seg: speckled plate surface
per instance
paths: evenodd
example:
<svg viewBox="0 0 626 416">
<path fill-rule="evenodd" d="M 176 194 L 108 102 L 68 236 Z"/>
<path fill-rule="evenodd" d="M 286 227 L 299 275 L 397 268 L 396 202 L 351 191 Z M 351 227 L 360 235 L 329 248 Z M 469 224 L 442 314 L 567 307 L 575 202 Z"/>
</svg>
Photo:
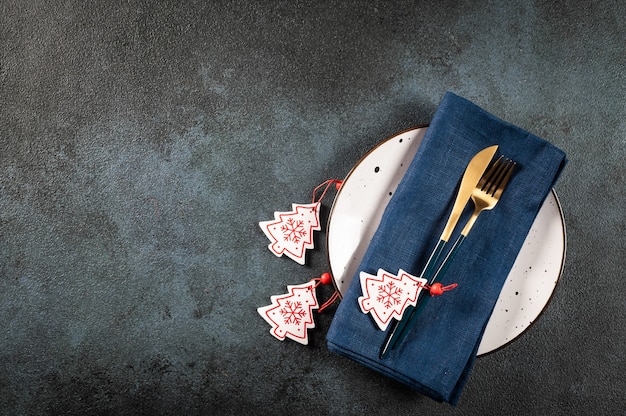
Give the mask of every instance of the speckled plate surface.
<svg viewBox="0 0 626 416">
<path fill-rule="evenodd" d="M 382 142 L 359 161 L 346 178 L 333 203 L 327 229 L 327 242 L 329 262 L 335 285 L 341 295 L 345 293 L 377 228 L 384 210 L 419 147 L 427 128 L 423 127 L 402 132 Z M 502 290 L 478 350 L 479 355 L 493 351 L 505 345 L 520 335 L 537 319 L 549 301 L 563 269 L 566 249 L 565 223 L 557 196 L 553 190 L 544 203 L 537 216 Z"/>
</svg>

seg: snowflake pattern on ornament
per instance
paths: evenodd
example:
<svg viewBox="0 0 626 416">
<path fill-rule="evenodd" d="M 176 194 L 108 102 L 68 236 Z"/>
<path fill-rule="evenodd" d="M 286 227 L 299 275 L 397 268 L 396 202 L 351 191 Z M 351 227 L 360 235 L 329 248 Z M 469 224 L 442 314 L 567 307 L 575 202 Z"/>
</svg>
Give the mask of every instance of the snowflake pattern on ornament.
<svg viewBox="0 0 626 416">
<path fill-rule="evenodd" d="M 357 299 L 362 312 L 366 314 L 370 313 L 377 325 L 382 331 L 386 330 L 392 318 L 400 320 L 405 310 L 408 306 L 415 306 L 420 292 L 427 283 L 426 279 L 414 276 L 400 269 L 398 275 L 394 275 L 382 269 L 378 269 L 377 275 L 373 275 L 363 272 L 360 273 L 360 281 L 363 295 Z"/>
<path fill-rule="evenodd" d="M 386 284 L 379 285 L 378 289 L 377 302 L 382 303 L 384 307 L 388 309 L 395 305 L 399 304 L 401 299 L 402 289 L 397 286 L 394 282 L 390 281 Z"/>
<path fill-rule="evenodd" d="M 299 325 L 302 319 L 306 317 L 306 312 L 302 307 L 302 302 L 296 302 L 286 301 L 284 308 L 280 309 L 280 313 L 283 317 L 285 324 L 292 324 Z"/>
<path fill-rule="evenodd" d="M 293 218 L 289 218 L 286 223 L 281 226 L 281 231 L 284 237 L 284 241 L 290 242 L 299 243 L 302 238 L 306 237 L 307 232 L 304 228 L 302 220 L 294 220 Z"/>
<path fill-rule="evenodd" d="M 292 204 L 292 211 L 286 212 L 274 212 L 275 219 L 271 221 L 265 221 L 259 222 L 260 227 L 271 242 L 267 247 L 277 256 L 286 255 L 301 265 L 305 265 L 305 250 L 314 248 L 313 237 L 313 231 L 319 231 L 321 228 L 319 216 L 321 203 L 317 202 L 310 204 Z"/>
<path fill-rule="evenodd" d="M 315 327 L 312 312 L 319 308 L 315 291 L 315 281 L 310 281 L 304 284 L 287 286 L 288 293 L 281 295 L 275 295 L 271 297 L 271 304 L 257 309 L 260 316 L 272 326 L 270 332 L 273 336 L 282 341 L 286 338 L 289 338 L 304 345 L 308 345 L 308 337 L 307 330 Z"/>
</svg>

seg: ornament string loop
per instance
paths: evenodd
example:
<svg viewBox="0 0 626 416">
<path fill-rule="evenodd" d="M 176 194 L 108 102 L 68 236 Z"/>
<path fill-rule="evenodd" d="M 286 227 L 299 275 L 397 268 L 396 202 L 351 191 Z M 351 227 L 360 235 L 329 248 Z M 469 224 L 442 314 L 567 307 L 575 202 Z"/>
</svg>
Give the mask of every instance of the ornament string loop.
<svg viewBox="0 0 626 416">
<path fill-rule="evenodd" d="M 458 286 L 457 282 L 452 284 L 445 286 L 438 282 L 431 285 L 424 285 L 424 288 L 430 292 L 430 296 L 439 296 L 443 294 L 444 292 L 452 290 Z"/>
<path fill-rule="evenodd" d="M 321 201 L 327 193 L 330 186 L 334 184 L 336 189 L 339 190 L 343 182 L 342 180 L 332 179 L 325 181 L 319 185 L 314 189 L 312 199 L 312 203 L 315 203 Z M 316 198 L 318 191 L 323 188 L 323 192 L 319 198 Z"/>
<path fill-rule="evenodd" d="M 317 288 L 320 284 L 323 285 L 328 285 L 332 283 L 332 278 L 331 273 L 325 272 L 318 278 L 311 279 L 316 282 L 313 288 Z M 318 313 L 322 313 L 325 309 L 333 304 L 339 297 L 339 293 L 336 288 L 332 296 L 323 304 L 318 308 Z"/>
<path fill-rule="evenodd" d="M 323 304 L 322 304 L 318 310 L 318 313 L 322 313 L 326 308 L 330 306 L 338 299 L 339 299 L 339 293 L 336 289 L 335 291 L 331 297 Z"/>
</svg>

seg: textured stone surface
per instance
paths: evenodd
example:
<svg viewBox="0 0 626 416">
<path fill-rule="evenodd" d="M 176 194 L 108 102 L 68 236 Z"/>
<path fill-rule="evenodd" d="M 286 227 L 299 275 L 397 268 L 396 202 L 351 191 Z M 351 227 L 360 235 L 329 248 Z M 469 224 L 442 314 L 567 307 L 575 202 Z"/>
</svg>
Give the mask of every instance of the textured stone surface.
<svg viewBox="0 0 626 416">
<path fill-rule="evenodd" d="M 122 2 L 5 0 L 0 2 L 0 323 L 0 414 L 241 414 L 402 414 L 527 415 L 618 414 L 626 408 L 624 271 L 626 116 L 626 7 L 622 1 L 573 2 L 424 1 L 420 2 L 345 1 L 249 2 L 236 1 Z M 570 162 L 557 187 L 567 222 L 568 250 L 564 274 L 550 305 L 530 330 L 506 348 L 479 359 L 458 408 L 438 404 L 326 350 L 324 338 L 335 308 L 320 316 L 308 346 L 274 340 L 256 310 L 289 284 L 299 284 L 327 270 L 322 233 L 306 267 L 272 255 L 257 223 L 298 202 L 308 202 L 313 187 L 326 179 L 343 177 L 357 160 L 379 141 L 403 129 L 427 123 L 446 90 L 452 90 L 501 117 L 551 141 L 569 154 Z"/>
</svg>

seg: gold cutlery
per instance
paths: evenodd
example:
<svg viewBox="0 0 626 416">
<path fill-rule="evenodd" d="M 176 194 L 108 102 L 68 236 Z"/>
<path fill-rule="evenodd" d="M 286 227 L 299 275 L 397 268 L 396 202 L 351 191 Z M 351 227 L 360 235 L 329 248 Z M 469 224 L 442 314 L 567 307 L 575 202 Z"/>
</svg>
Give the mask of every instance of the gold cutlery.
<svg viewBox="0 0 626 416">
<path fill-rule="evenodd" d="M 450 251 L 436 272 L 431 276 L 437 261 L 458 220 L 458 219 L 466 204 L 461 205 L 460 211 L 451 228 L 447 225 L 439 242 L 429 259 L 422 277 L 429 279 L 428 284 L 431 286 L 438 281 L 445 272 L 458 251 L 459 248 L 471 230 L 481 212 L 493 209 L 499 201 L 512 173 L 515 162 L 501 156 L 487 171 L 483 168 L 484 173 L 477 184 L 473 186 L 470 197 L 474 205 L 474 210 L 472 215 L 465 225 Z M 418 298 L 416 306 L 407 308 L 402 320 L 396 323 L 389 333 L 379 356 L 383 358 L 400 343 L 414 323 L 427 302 L 423 291 Z M 453 213 L 460 202 L 458 195 L 453 209 Z M 464 186 L 465 174 L 460 187 Z M 473 159 L 467 169 L 472 165 Z M 495 148 L 490 157 L 495 153 Z"/>
</svg>

